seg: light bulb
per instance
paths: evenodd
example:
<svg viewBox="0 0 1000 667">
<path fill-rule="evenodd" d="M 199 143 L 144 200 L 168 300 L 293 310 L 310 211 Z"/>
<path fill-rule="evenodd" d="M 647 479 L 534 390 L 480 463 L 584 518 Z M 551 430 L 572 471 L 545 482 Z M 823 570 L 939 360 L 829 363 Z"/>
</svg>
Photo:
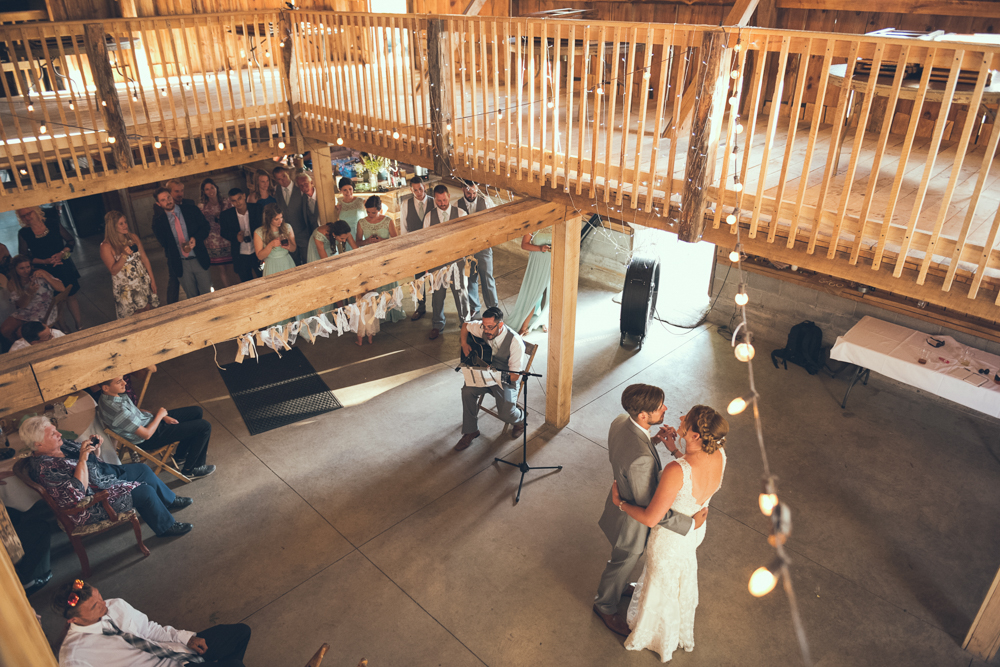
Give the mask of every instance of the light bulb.
<svg viewBox="0 0 1000 667">
<path fill-rule="evenodd" d="M 107 106 L 107 102 L 104 100 L 103 99 L 101 103 L 102 107 L 106 107 Z"/>
<path fill-rule="evenodd" d="M 740 254 L 738 250 L 734 250 L 729 253 L 729 258 L 731 262 L 738 262 L 740 258 Z"/>
<path fill-rule="evenodd" d="M 156 136 L 154 142 L 154 148 L 158 149 L 162 147 L 162 144 L 158 136 Z"/>
<path fill-rule="evenodd" d="M 499 111 L 498 114 L 498 120 L 502 120 L 503 118 L 503 111 Z"/>
<path fill-rule="evenodd" d="M 778 503 L 777 495 L 773 493 L 761 493 L 758 499 L 760 511 L 766 516 L 770 517 Z"/>
<path fill-rule="evenodd" d="M 75 109 L 75 105 L 73 100 L 70 100 L 68 105 L 70 110 L 74 110 Z"/>
<path fill-rule="evenodd" d="M 161 96 L 166 96 L 167 94 L 167 93 L 165 88 L 160 88 Z"/>
<path fill-rule="evenodd" d="M 603 95 L 604 93 L 603 89 L 602 87 L 598 87 L 595 92 L 595 94 L 599 95 Z"/>
<path fill-rule="evenodd" d="M 734 107 L 738 106 L 739 101 L 738 97 L 734 96 L 729 99 L 729 104 Z"/>
<path fill-rule="evenodd" d="M 748 295 L 744 292 L 740 292 L 735 295 L 734 299 L 736 304 L 740 306 L 745 306 L 748 302 Z"/>
<path fill-rule="evenodd" d="M 116 138 L 113 136 L 109 136 L 108 140 L 109 144 L 113 144 L 116 142 Z"/>
<path fill-rule="evenodd" d="M 644 73 L 643 78 L 648 80 L 649 78 L 650 80 L 651 74 L 650 72 L 647 68 Z"/>
<path fill-rule="evenodd" d="M 285 42 L 284 41 L 280 41 L 279 43 L 279 47 L 283 47 L 285 46 Z"/>
<path fill-rule="evenodd" d="M 392 135 L 393 139 L 399 139 L 400 137 L 400 135 L 398 131 L 394 129 L 393 133 Z"/>
<path fill-rule="evenodd" d="M 21 175 L 27 175 L 27 170 L 23 168 L 22 167 L 19 171 Z"/>
<path fill-rule="evenodd" d="M 731 71 L 731 78 L 735 80 L 736 79 L 738 79 L 739 75 L 739 74 L 738 70 L 735 70 L 735 69 Z"/>
<path fill-rule="evenodd" d="M 265 52 L 265 57 L 269 59 L 271 56 L 270 51 L 268 50 L 266 51 Z"/>
<path fill-rule="evenodd" d="M 217 145 L 217 149 L 221 151 L 225 149 L 224 143 L 223 142 L 219 142 Z"/>
<path fill-rule="evenodd" d="M 343 145 L 344 142 L 342 138 L 340 137 L 338 137 L 336 141 L 337 145 Z"/>
<path fill-rule="evenodd" d="M 737 415 L 742 413 L 747 408 L 747 402 L 743 397 L 739 397 L 730 402 L 727 408 L 727 413 L 731 415 Z"/>
<path fill-rule="evenodd" d="M 735 215 L 733 214 L 729 214 L 726 218 L 726 223 L 730 225 L 732 225 L 736 223 L 737 219 Z"/>
<path fill-rule="evenodd" d="M 775 588 L 777 581 L 777 577 L 766 567 L 759 567 L 752 575 L 749 581 L 748 589 L 751 594 L 756 597 L 762 597 L 768 594 Z"/>
<path fill-rule="evenodd" d="M 736 182 L 734 186 L 734 190 L 737 192 L 742 192 L 744 188 L 743 184 L 739 182 Z"/>
<path fill-rule="evenodd" d="M 738 53 L 741 49 L 741 45 L 738 43 L 733 47 L 734 51 Z"/>
<path fill-rule="evenodd" d="M 29 101 L 27 105 L 27 110 L 29 113 L 34 111 L 34 105 Z"/>
<path fill-rule="evenodd" d="M 451 123 L 447 123 L 446 126 L 446 130 L 450 131 L 452 129 L 452 125 Z"/>
<path fill-rule="evenodd" d="M 747 362 L 753 359 L 755 352 L 754 347 L 748 343 L 739 343 L 735 349 L 735 355 L 738 360 L 742 362 Z"/>
<path fill-rule="evenodd" d="M 278 147 L 279 149 L 283 149 L 285 148 L 285 144 L 283 141 L 279 141 L 278 143 Z"/>
<path fill-rule="evenodd" d="M 136 92 L 133 91 L 132 95 L 132 99 L 135 103 L 136 102 L 138 101 L 138 97 Z"/>
<path fill-rule="evenodd" d="M 735 126 L 735 130 L 736 134 L 740 134 L 744 131 L 744 127 L 742 124 L 738 124 Z"/>
<path fill-rule="evenodd" d="M 547 107 L 550 109 L 554 108 L 554 102 L 550 101 L 547 103 Z"/>
<path fill-rule="evenodd" d="M 43 124 L 39 126 L 39 133 L 43 135 L 47 133 L 47 125 Z"/>
</svg>

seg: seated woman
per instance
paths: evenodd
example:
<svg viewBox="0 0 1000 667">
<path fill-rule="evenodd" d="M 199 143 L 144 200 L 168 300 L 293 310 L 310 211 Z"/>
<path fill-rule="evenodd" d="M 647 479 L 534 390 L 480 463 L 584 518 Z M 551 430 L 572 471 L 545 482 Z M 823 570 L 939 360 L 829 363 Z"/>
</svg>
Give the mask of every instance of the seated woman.
<svg viewBox="0 0 1000 667">
<path fill-rule="evenodd" d="M 112 290 L 115 301 L 117 319 L 122 319 L 138 312 L 143 312 L 159 305 L 156 285 L 149 260 L 143 245 L 138 236 L 130 232 L 125 216 L 117 211 L 109 211 L 105 216 L 105 237 L 100 246 L 100 257 L 112 275 Z"/>
<path fill-rule="evenodd" d="M 18 337 L 17 333 L 24 322 L 45 320 L 43 324 L 50 325 L 59 317 L 55 309 L 49 310 L 56 292 L 61 292 L 65 289 L 64 284 L 43 269 L 33 269 L 30 257 L 19 255 L 13 259 L 8 289 L 16 309 L 0 326 L 0 334 L 12 341 Z"/>
<path fill-rule="evenodd" d="M 33 451 L 28 463 L 31 478 L 42 486 L 59 507 L 71 508 L 101 490 L 109 491 L 109 503 L 117 513 L 134 509 L 159 537 L 182 536 L 193 528 L 192 524 L 175 521 L 170 511 L 188 507 L 194 501 L 190 498 L 176 496 L 145 464 L 112 465 L 102 461 L 98 454 L 102 441 L 100 435 L 96 446 L 89 441 L 78 443 L 63 439 L 58 429 L 46 417 L 32 417 L 25 420 L 18 429 L 22 443 Z M 109 518 L 103 507 L 99 504 L 71 517 L 77 525 L 98 523 Z"/>
<path fill-rule="evenodd" d="M 77 328 L 82 328 L 81 315 L 78 302 L 74 295 L 80 290 L 80 274 L 75 265 L 71 256 L 75 243 L 75 238 L 57 219 L 49 220 L 41 208 L 36 206 L 17 210 L 18 221 L 22 227 L 18 233 L 18 254 L 30 256 L 33 267 L 43 268 L 67 287 L 71 288 L 70 296 L 66 302 Z"/>
</svg>

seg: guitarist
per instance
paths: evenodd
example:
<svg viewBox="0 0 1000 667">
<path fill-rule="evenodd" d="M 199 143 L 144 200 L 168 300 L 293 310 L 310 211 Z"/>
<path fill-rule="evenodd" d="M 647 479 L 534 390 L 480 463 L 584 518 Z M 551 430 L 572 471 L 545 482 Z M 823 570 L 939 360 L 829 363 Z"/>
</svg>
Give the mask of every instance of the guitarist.
<svg viewBox="0 0 1000 667">
<path fill-rule="evenodd" d="M 481 321 L 464 322 L 461 327 L 460 340 L 464 360 L 472 356 L 473 346 L 470 336 L 482 338 L 488 346 L 492 359 L 490 366 L 495 369 L 505 371 L 523 371 L 526 362 L 525 345 L 522 338 L 504 324 L 502 311 L 497 307 L 490 307 L 485 310 Z M 490 393 L 496 401 L 497 412 L 503 421 L 512 425 L 512 438 L 516 440 L 522 436 L 525 427 L 523 411 L 517 406 L 517 381 L 520 377 L 503 375 L 509 383 L 487 387 L 462 386 L 463 417 L 462 437 L 455 447 L 455 451 L 464 451 L 480 434 L 478 427 L 479 397 Z"/>
</svg>

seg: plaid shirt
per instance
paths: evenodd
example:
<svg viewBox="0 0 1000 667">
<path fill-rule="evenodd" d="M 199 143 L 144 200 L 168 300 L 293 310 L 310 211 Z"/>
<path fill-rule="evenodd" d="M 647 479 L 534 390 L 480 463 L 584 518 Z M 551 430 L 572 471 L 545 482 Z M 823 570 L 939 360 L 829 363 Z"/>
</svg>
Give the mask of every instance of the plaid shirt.
<svg viewBox="0 0 1000 667">
<path fill-rule="evenodd" d="M 138 428 L 147 426 L 155 417 L 150 413 L 137 408 L 130 398 L 125 393 L 113 397 L 106 394 L 101 394 L 98 405 L 98 411 L 103 425 L 137 446 L 146 440 L 135 433 Z"/>
</svg>

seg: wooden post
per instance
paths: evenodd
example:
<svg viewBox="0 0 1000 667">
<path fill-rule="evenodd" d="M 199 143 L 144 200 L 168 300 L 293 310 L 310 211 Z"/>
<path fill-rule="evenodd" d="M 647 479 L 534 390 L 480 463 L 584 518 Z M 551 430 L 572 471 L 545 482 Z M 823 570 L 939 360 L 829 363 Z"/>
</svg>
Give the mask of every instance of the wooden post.
<svg viewBox="0 0 1000 667">
<path fill-rule="evenodd" d="M 700 56 L 703 63 L 699 69 L 695 90 L 699 92 L 692 123 L 679 223 L 678 239 L 693 243 L 700 241 L 704 226 L 704 213 L 707 191 L 713 175 L 716 151 L 721 127 L 721 117 L 724 109 L 719 98 L 727 89 L 728 72 L 720 72 L 724 56 L 730 52 L 724 48 L 726 35 L 721 29 L 704 32 L 702 40 Z"/>
<path fill-rule="evenodd" d="M 569 424 L 573 383 L 573 368 L 582 216 L 577 215 L 553 227 L 553 236 L 550 289 L 549 298 L 550 309 L 546 390 L 546 423 L 560 429 Z"/>
<path fill-rule="evenodd" d="M 294 52 L 294 28 L 289 11 L 282 11 L 279 23 L 278 42 L 283 42 L 284 46 L 280 47 L 281 55 L 281 75 L 284 80 L 284 86 L 289 96 L 288 103 L 290 130 L 295 129 L 290 133 L 294 138 L 297 153 L 304 153 L 306 149 L 304 138 L 305 134 L 301 126 L 298 113 L 299 105 L 298 76 L 292 77 L 292 64 Z"/>
<path fill-rule="evenodd" d="M 57 662 L 42 629 L 19 581 L 6 549 L 0 548 L 0 665 L 30 665 L 40 667 L 57 667 Z"/>
<path fill-rule="evenodd" d="M 97 88 L 97 96 L 102 105 L 102 110 L 109 141 L 113 138 L 112 150 L 116 168 L 121 172 L 127 171 L 135 165 L 129 143 L 127 130 L 120 105 L 108 53 L 104 27 L 102 23 L 89 23 L 84 25 L 86 49 L 94 82 Z"/>
<path fill-rule="evenodd" d="M 972 653 L 978 658 L 987 662 L 991 661 L 1000 647 L 1000 572 L 998 572 L 982 605 L 962 645 L 964 649 Z"/>
<path fill-rule="evenodd" d="M 335 221 L 335 212 L 337 187 L 334 177 L 329 143 L 305 138 L 305 149 L 311 152 L 312 159 L 314 183 L 317 189 L 317 199 L 319 210 L 319 224 Z"/>
<path fill-rule="evenodd" d="M 428 71 L 430 87 L 429 95 L 432 139 L 434 150 L 434 172 L 444 176 L 450 175 L 451 156 L 451 132 L 448 128 L 452 121 L 451 95 L 452 75 L 448 68 L 450 43 L 450 36 L 445 28 L 444 21 L 440 19 L 429 19 L 428 23 Z"/>
</svg>

